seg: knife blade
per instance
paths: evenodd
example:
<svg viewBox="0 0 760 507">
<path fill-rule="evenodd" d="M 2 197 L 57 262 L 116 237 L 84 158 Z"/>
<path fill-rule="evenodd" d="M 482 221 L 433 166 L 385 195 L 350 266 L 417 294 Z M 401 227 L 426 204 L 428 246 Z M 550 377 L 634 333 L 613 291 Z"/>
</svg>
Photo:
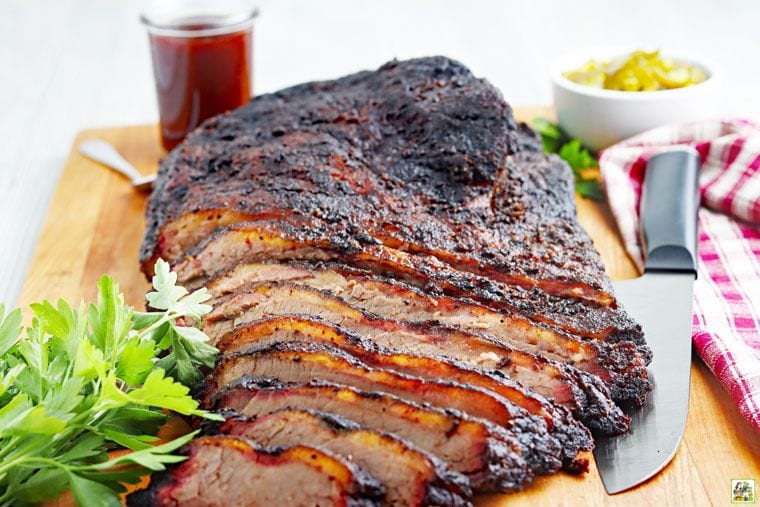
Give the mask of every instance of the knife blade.
<svg viewBox="0 0 760 507">
<path fill-rule="evenodd" d="M 594 452 L 595 461 L 606 491 L 611 495 L 625 491 L 649 479 L 669 464 L 677 452 L 684 434 L 688 411 L 690 378 L 693 286 L 697 271 L 697 248 L 696 215 L 699 203 L 698 184 L 698 156 L 695 150 L 685 148 L 654 155 L 647 165 L 640 206 L 640 228 L 646 256 L 644 274 L 636 279 L 613 283 L 617 300 L 642 327 L 647 341 L 653 352 L 653 360 L 647 369 L 654 386 L 643 406 L 628 412 L 632 419 L 629 432 L 620 436 L 598 438 Z"/>
</svg>

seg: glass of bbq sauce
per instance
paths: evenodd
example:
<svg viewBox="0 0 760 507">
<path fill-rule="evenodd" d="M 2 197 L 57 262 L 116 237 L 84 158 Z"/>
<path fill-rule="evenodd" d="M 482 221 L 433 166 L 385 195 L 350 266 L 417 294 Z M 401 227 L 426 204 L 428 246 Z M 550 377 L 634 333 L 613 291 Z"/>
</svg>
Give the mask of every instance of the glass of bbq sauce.
<svg viewBox="0 0 760 507">
<path fill-rule="evenodd" d="M 157 0 L 147 5 L 140 19 L 148 30 L 159 107 L 161 143 L 166 150 L 171 150 L 206 119 L 241 106 L 250 99 L 252 88 L 252 51 L 253 21 L 259 12 L 251 2 L 243 0 Z"/>
</svg>

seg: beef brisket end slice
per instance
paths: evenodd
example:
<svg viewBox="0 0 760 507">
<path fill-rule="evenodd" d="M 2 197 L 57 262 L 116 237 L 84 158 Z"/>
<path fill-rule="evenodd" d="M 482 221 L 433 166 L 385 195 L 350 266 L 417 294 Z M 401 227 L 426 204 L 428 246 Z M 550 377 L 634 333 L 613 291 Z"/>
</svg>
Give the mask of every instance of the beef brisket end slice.
<svg viewBox="0 0 760 507">
<path fill-rule="evenodd" d="M 219 436 L 196 437 L 180 451 L 187 456 L 187 460 L 164 472 L 154 473 L 147 489 L 137 491 L 127 496 L 127 505 L 138 507 L 171 507 L 183 505 L 225 506 L 287 505 L 309 507 L 317 505 L 352 507 L 379 505 L 385 493 L 381 484 L 364 471 L 346 461 L 319 449 L 298 445 L 290 447 L 264 449 L 244 437 Z"/>
<path fill-rule="evenodd" d="M 449 380 L 465 385 L 480 387 L 501 396 L 533 415 L 543 418 L 550 432 L 561 443 L 564 469 L 573 472 L 587 471 L 589 459 L 579 453 L 593 449 L 593 442 L 587 429 L 572 419 L 567 412 L 555 407 L 547 400 L 525 389 L 497 371 L 488 372 L 440 357 L 428 357 L 381 349 L 373 342 L 349 333 L 333 325 L 311 317 L 276 317 L 253 322 L 225 335 L 218 345 L 225 355 L 255 346 L 280 342 L 322 343 L 336 346 L 374 367 L 384 368 L 431 380 Z"/>
<path fill-rule="evenodd" d="M 461 474 L 451 471 L 445 463 L 390 434 L 363 428 L 355 422 L 339 416 L 310 410 L 284 409 L 260 417 L 230 416 L 217 429 L 218 433 L 247 437 L 266 447 L 287 447 L 297 445 L 322 448 L 334 453 L 366 470 L 384 485 L 386 492 L 384 506 L 470 506 L 471 492 L 468 479 Z"/>
<path fill-rule="evenodd" d="M 336 295 L 351 304 L 381 317 L 395 320 L 436 321 L 468 331 L 486 332 L 495 339 L 512 348 L 564 363 L 597 376 L 609 387 L 613 401 L 642 403 L 651 387 L 645 366 L 645 359 L 638 354 L 637 347 L 631 343 L 609 343 L 601 341 L 584 341 L 557 331 L 537 327 L 477 305 L 447 298 L 432 298 L 397 283 L 377 285 L 373 283 L 350 284 L 321 277 L 319 281 L 312 281 L 312 285 L 331 293 L 323 292 L 326 296 Z M 260 283 L 247 293 L 234 294 L 218 302 L 215 309 L 205 320 L 210 322 L 243 313 L 244 309 L 263 303 L 270 307 L 276 305 L 287 310 L 263 310 L 271 314 L 294 313 L 309 313 L 300 302 L 320 298 L 299 285 L 309 283 L 309 278 L 287 282 Z M 207 330 L 214 336 L 216 332 L 210 325 Z"/>
<path fill-rule="evenodd" d="M 315 381 L 304 384 L 285 384 L 269 379 L 244 377 L 203 401 L 207 409 L 232 410 L 247 416 L 262 416 L 281 409 L 294 408 L 319 410 L 351 419 L 367 428 L 394 434 L 446 462 L 454 470 L 466 475 L 476 491 L 515 491 L 524 488 L 532 477 L 523 458 L 502 437 L 497 427 L 468 417 L 455 411 L 420 405 L 385 393 L 363 391 L 344 385 Z"/>
<path fill-rule="evenodd" d="M 543 154 L 520 151 L 520 133 L 501 94 L 484 80 L 476 79 L 463 65 L 440 56 L 386 64 L 375 72 L 364 72 L 332 81 L 308 83 L 252 99 L 248 105 L 207 121 L 163 161 L 147 210 L 148 229 L 141 254 L 147 270 L 159 255 L 173 260 L 216 226 L 244 220 L 293 214 L 311 217 L 322 225 L 310 232 L 321 235 L 346 251 L 360 244 L 380 244 L 436 259 L 460 269 L 524 287 L 538 287 L 549 293 L 582 298 L 604 305 L 615 305 L 599 256 L 575 217 L 570 168 L 554 158 L 555 170 L 540 172 L 523 160 L 508 162 L 511 156 L 544 158 Z"/>
<path fill-rule="evenodd" d="M 332 345 L 297 343 L 275 343 L 252 347 L 220 357 L 214 370 L 208 378 L 210 394 L 246 375 L 272 378 L 285 382 L 303 383 L 315 379 L 346 384 L 365 390 L 386 392 L 417 403 L 428 403 L 445 408 L 451 408 L 502 427 L 505 439 L 511 441 L 516 451 L 522 454 L 534 473 L 553 473 L 561 467 L 560 443 L 548 433 L 545 422 L 497 395 L 477 387 L 464 385 L 449 381 L 423 379 L 381 368 L 373 368 Z"/>
</svg>

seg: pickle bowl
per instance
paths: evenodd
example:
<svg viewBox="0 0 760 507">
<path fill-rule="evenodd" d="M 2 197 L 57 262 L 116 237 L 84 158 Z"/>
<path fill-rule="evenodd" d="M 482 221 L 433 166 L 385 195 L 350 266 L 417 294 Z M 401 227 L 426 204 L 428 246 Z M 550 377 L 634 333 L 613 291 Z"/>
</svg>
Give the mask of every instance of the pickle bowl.
<svg viewBox="0 0 760 507">
<path fill-rule="evenodd" d="M 663 57 L 700 68 L 706 77 L 704 81 L 684 87 L 652 91 L 629 91 L 611 90 L 578 83 L 566 78 L 564 73 L 580 67 L 590 60 L 611 60 L 631 53 L 635 48 L 608 48 L 603 50 L 593 49 L 566 54 L 557 59 L 551 69 L 554 105 L 559 125 L 570 136 L 579 140 L 590 149 L 598 151 L 627 138 L 656 127 L 714 118 L 720 113 L 719 103 L 722 75 L 715 64 L 682 52 L 662 50 Z"/>
</svg>

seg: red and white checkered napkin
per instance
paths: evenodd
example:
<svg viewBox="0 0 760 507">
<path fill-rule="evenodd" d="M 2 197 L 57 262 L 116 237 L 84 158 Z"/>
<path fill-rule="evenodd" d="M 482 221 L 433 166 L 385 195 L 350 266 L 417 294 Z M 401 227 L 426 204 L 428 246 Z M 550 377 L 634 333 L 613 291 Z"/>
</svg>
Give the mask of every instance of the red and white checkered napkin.
<svg viewBox="0 0 760 507">
<path fill-rule="evenodd" d="M 638 213 L 642 182 L 647 160 L 654 154 L 676 145 L 693 147 L 699 152 L 702 162 L 699 180 L 703 208 L 699 210 L 699 275 L 695 286 L 693 343 L 699 354 L 715 374 L 736 403 L 741 413 L 760 431 L 760 125 L 744 120 L 726 120 L 662 127 L 644 133 L 606 149 L 599 158 L 605 192 L 628 252 L 641 269 L 643 264 Z"/>
</svg>

